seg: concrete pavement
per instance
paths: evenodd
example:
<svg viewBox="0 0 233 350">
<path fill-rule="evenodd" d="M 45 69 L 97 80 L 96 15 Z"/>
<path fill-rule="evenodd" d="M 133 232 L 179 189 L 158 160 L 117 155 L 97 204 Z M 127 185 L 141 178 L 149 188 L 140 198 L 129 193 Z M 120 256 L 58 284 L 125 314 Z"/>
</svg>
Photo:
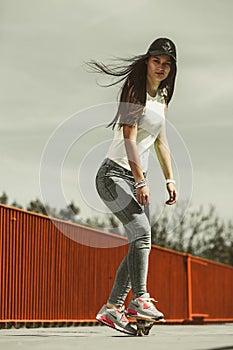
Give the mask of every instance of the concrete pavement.
<svg viewBox="0 0 233 350">
<path fill-rule="evenodd" d="M 103 349 L 116 350 L 128 349 L 139 350 L 153 350 L 151 349 L 167 350 L 233 350 L 233 324 L 222 324 L 218 325 L 204 325 L 200 326 L 192 325 L 154 325 L 149 336 L 139 337 L 128 336 L 104 326 L 82 327 L 59 328 L 17 329 L 6 329 L 0 330 L 0 349 L 3 350 L 43 350 L 95 350 Z"/>
</svg>

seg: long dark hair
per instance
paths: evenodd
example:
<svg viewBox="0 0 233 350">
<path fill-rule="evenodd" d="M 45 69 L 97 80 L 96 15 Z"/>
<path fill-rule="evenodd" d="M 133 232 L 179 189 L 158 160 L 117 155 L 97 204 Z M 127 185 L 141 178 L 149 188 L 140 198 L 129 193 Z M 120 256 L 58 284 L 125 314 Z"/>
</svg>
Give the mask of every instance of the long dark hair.
<svg viewBox="0 0 233 350">
<path fill-rule="evenodd" d="M 119 118 L 119 129 L 124 124 L 132 125 L 136 123 L 141 116 L 146 103 L 147 64 L 146 63 L 151 54 L 147 53 L 142 55 L 131 57 L 133 58 L 124 58 L 120 60 L 125 64 L 112 66 L 107 66 L 104 64 L 93 60 L 87 63 L 94 71 L 116 77 L 120 77 L 117 81 L 104 86 L 112 86 L 124 81 L 124 83 L 121 89 L 119 105 L 115 117 L 107 127 L 112 126 L 113 130 Z M 171 58 L 171 69 L 167 78 L 159 84 L 160 95 L 164 97 L 165 102 L 168 106 L 173 94 L 177 69 L 175 60 Z"/>
</svg>

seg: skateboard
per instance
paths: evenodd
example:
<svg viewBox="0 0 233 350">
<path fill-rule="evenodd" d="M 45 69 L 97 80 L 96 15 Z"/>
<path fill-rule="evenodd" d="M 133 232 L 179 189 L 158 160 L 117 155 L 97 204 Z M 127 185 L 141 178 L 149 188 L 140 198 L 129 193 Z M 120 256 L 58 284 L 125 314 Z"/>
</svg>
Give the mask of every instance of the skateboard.
<svg viewBox="0 0 233 350">
<path fill-rule="evenodd" d="M 136 335 L 141 336 L 145 335 L 149 335 L 149 333 L 154 324 L 159 323 L 163 323 L 167 322 L 163 319 L 157 320 L 155 320 L 151 318 L 146 318 L 139 316 L 134 316 L 130 315 L 129 318 L 136 320 L 136 323 L 137 331 Z"/>
</svg>

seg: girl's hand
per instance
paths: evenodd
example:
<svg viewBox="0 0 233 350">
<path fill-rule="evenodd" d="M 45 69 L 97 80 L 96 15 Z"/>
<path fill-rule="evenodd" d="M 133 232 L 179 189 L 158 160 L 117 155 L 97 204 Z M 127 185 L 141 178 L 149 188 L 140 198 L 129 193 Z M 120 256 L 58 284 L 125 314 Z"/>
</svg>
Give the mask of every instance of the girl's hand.
<svg viewBox="0 0 233 350">
<path fill-rule="evenodd" d="M 138 202 L 142 205 L 148 205 L 149 203 L 149 188 L 146 186 L 142 186 L 144 187 L 140 187 L 136 189 L 136 197 Z"/>
<path fill-rule="evenodd" d="M 177 192 L 175 187 L 173 183 L 168 183 L 167 185 L 167 189 L 169 194 L 169 198 L 166 202 L 167 205 L 171 205 L 175 203 L 176 203 L 177 199 Z"/>
</svg>

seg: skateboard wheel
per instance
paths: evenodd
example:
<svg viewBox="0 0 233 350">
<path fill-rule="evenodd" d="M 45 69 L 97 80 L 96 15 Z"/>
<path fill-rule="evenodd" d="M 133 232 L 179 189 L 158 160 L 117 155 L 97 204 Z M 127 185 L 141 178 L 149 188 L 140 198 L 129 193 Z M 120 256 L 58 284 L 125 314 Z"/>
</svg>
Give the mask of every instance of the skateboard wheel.
<svg viewBox="0 0 233 350">
<path fill-rule="evenodd" d="M 138 329 L 137 335 L 139 336 L 143 336 L 143 332 L 144 333 L 142 329 Z"/>
</svg>

